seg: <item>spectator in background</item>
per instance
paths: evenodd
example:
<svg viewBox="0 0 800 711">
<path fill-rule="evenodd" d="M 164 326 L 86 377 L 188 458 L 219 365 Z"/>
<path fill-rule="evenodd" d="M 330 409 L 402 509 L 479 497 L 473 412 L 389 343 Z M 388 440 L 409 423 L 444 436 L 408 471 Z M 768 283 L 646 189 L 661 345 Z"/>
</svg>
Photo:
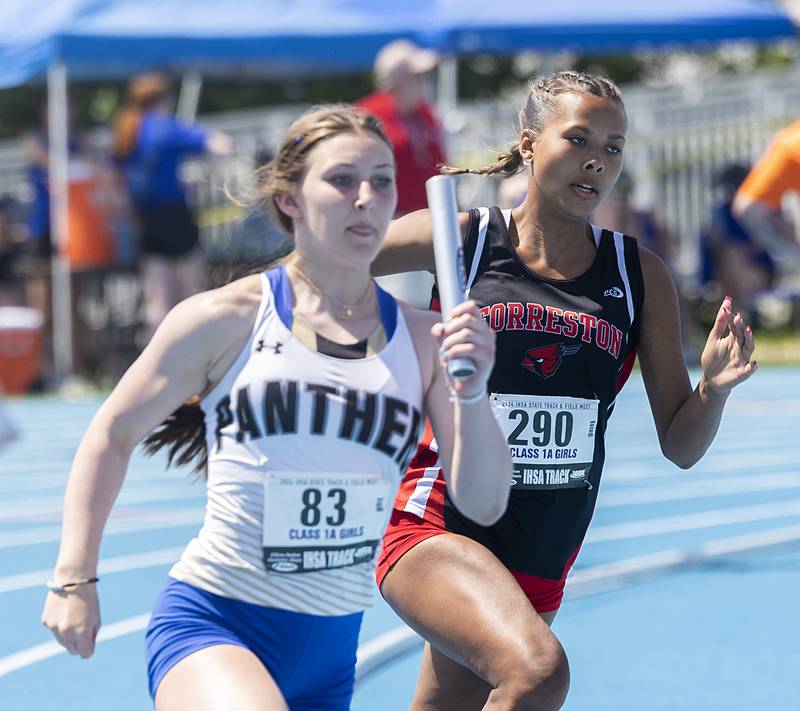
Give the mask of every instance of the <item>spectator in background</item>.
<svg viewBox="0 0 800 711">
<path fill-rule="evenodd" d="M 671 238 L 661 225 L 651 210 L 637 206 L 634 201 L 635 184 L 630 174 L 622 171 L 612 192 L 592 213 L 591 220 L 596 225 L 625 234 L 635 236 L 639 244 L 656 253 L 669 264 L 671 260 Z"/>
<path fill-rule="evenodd" d="M 42 130 L 26 135 L 23 139 L 23 153 L 26 163 L 27 178 L 32 192 L 32 199 L 28 213 L 26 222 L 29 240 L 29 251 L 35 256 L 46 260 L 52 255 L 52 241 L 50 230 L 48 175 L 48 151 L 46 135 Z"/>
<path fill-rule="evenodd" d="M 15 222 L 16 201 L 8 195 L 0 195 L 0 306 L 13 305 L 22 305 L 25 301 L 22 291 L 22 286 L 18 271 L 18 264 L 22 255 L 24 246 L 24 233 Z"/>
<path fill-rule="evenodd" d="M 21 252 L 21 242 L 14 232 L 12 222 L 12 214 L 15 203 L 12 198 L 4 194 L 0 198 L 0 306 L 18 304 L 18 283 L 15 267 Z M 4 412 L 2 384 L 0 384 L 0 450 L 17 438 L 17 432 Z"/>
<path fill-rule="evenodd" d="M 46 103 L 40 107 L 39 127 L 23 136 L 22 141 L 23 154 L 26 164 L 27 179 L 32 191 L 33 198 L 28 211 L 26 222 L 29 241 L 26 250 L 32 257 L 49 260 L 53 253 L 53 246 L 50 224 L 49 172 L 48 168 L 49 156 L 48 134 L 47 130 L 48 116 Z M 74 107 L 71 103 L 68 111 L 69 121 L 69 141 L 68 150 L 71 159 L 82 151 L 82 143 L 73 126 L 75 113 Z"/>
<path fill-rule="evenodd" d="M 733 212 L 734 197 L 748 174 L 749 167 L 736 164 L 727 164 L 721 169 L 715 179 L 715 202 L 712 207 L 710 223 L 701 237 L 701 280 L 704 285 L 716 284 L 723 294 L 730 295 L 745 307 L 752 308 L 756 293 L 773 287 L 776 274 L 775 262 L 767 251 L 754 241 L 748 231 Z"/>
<path fill-rule="evenodd" d="M 373 67 L 377 91 L 361 99 L 357 105 L 379 118 L 392 144 L 397 168 L 398 202 L 396 216 L 427 207 L 425 180 L 439 173 L 437 166 L 445 161 L 445 149 L 442 129 L 432 107 L 426 99 L 425 74 L 434 69 L 438 62 L 438 55 L 407 40 L 397 40 L 383 47 L 377 55 Z"/>
<path fill-rule="evenodd" d="M 40 105 L 38 126 L 22 137 L 22 150 L 26 166 L 26 175 L 32 198 L 28 205 L 25 224 L 27 234 L 24 246 L 25 259 L 21 261 L 21 269 L 25 284 L 25 301 L 28 306 L 40 312 L 45 319 L 44 332 L 44 341 L 48 344 L 52 343 L 52 299 L 51 260 L 56 249 L 51 232 L 50 216 L 49 166 L 48 117 L 47 103 Z M 71 102 L 68 109 L 68 153 L 70 162 L 83 153 L 83 142 L 80 133 L 74 128 L 75 108 Z M 52 357 L 48 350 L 43 362 L 47 371 Z"/>
<path fill-rule="evenodd" d="M 676 274 L 674 266 L 675 254 L 675 242 L 671 234 L 666 230 L 650 207 L 638 204 L 636 199 L 636 184 L 631 174 L 623 169 L 613 190 L 608 196 L 591 214 L 591 222 L 598 226 L 635 237 L 639 246 L 651 250 L 663 260 L 676 283 L 680 315 L 681 339 L 684 346 L 684 358 L 691 363 L 695 363 L 705 342 L 705 333 L 696 331 L 690 308 L 690 294 L 686 292 Z"/>
<path fill-rule="evenodd" d="M 226 134 L 183 123 L 176 119 L 171 110 L 171 98 L 167 79 L 157 72 L 135 76 L 129 84 L 126 103 L 114 121 L 113 155 L 123 172 L 139 220 L 141 263 L 148 327 L 152 331 L 175 304 L 204 288 L 204 264 L 199 248 L 199 230 L 188 206 L 185 191 L 178 177 L 180 161 L 188 156 L 209 153 L 223 155 L 232 152 L 232 141 Z"/>
<path fill-rule="evenodd" d="M 733 201 L 732 214 L 746 229 L 753 241 L 768 251 L 773 259 L 787 270 L 796 269 L 800 264 L 800 239 L 793 224 L 786 219 L 782 211 L 784 196 L 791 192 L 800 192 L 800 119 L 777 133 L 769 147 L 751 170 L 739 188 Z"/>
</svg>

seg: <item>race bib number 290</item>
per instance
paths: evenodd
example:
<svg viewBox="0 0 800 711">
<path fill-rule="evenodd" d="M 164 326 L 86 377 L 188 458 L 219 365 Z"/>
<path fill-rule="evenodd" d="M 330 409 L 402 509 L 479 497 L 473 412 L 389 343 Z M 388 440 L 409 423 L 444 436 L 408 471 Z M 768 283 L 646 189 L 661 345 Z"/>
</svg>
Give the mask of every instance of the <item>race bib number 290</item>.
<svg viewBox="0 0 800 711">
<path fill-rule="evenodd" d="M 565 397 L 494 394 L 491 398 L 491 405 L 497 421 L 506 438 L 513 465 L 513 487 L 523 489 L 553 489 L 585 487 L 593 459 L 599 400 Z"/>
<path fill-rule="evenodd" d="M 371 561 L 376 554 L 391 503 L 389 497 L 391 486 L 382 476 L 375 474 L 353 474 L 287 471 L 269 473 L 265 482 L 264 516 L 262 541 L 264 562 L 268 573 L 299 573 L 340 568 Z"/>
</svg>

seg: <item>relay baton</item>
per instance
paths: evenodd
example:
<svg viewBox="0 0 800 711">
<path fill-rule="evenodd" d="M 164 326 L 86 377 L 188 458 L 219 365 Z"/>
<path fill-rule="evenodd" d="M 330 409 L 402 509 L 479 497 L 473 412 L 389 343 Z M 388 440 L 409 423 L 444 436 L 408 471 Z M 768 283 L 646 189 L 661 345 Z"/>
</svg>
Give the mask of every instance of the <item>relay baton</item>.
<svg viewBox="0 0 800 711">
<path fill-rule="evenodd" d="M 425 183 L 432 220 L 436 276 L 443 320 L 448 321 L 452 310 L 465 300 L 465 277 L 463 251 L 460 228 L 458 222 L 457 209 L 454 182 L 450 176 L 439 175 L 430 178 Z M 466 380 L 475 374 L 476 368 L 471 359 L 464 357 L 448 359 L 448 375 L 454 380 Z"/>
</svg>

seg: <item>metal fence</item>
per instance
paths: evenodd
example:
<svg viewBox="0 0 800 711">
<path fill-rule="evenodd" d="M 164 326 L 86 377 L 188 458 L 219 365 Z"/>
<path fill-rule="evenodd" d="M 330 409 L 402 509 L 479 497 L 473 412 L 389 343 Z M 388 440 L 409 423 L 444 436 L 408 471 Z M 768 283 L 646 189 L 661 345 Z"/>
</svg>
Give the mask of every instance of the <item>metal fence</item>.
<svg viewBox="0 0 800 711">
<path fill-rule="evenodd" d="M 698 237 L 713 201 L 713 178 L 724 165 L 731 163 L 752 164 L 763 151 L 776 131 L 800 116 L 800 72 L 794 68 L 788 71 L 765 73 L 746 78 L 717 76 L 682 89 L 628 91 L 626 97 L 630 126 L 626 161 L 633 175 L 642 185 L 647 199 L 663 223 L 678 241 L 676 269 L 684 279 L 691 279 L 697 274 L 699 257 Z"/>
<path fill-rule="evenodd" d="M 698 237 L 712 203 L 713 177 L 726 162 L 752 163 L 767 145 L 774 132 L 800 115 L 800 67 L 745 76 L 713 76 L 680 88 L 627 87 L 624 91 L 630 125 L 626 149 L 626 168 L 636 183 L 635 201 L 648 205 L 677 242 L 674 266 L 680 279 L 691 282 L 698 270 Z M 237 153 L 232 159 L 191 161 L 183 168 L 191 201 L 198 211 L 203 242 L 212 254 L 223 254 L 234 244 L 244 209 L 230 202 L 227 192 L 239 193 L 252 173 L 254 156 L 260 150 L 273 148 L 289 122 L 307 107 L 298 105 L 200 117 L 203 124 L 230 132 L 236 141 Z M 515 136 L 516 112 L 525 97 L 521 94 L 516 100 L 464 103 L 444 116 L 453 161 L 472 167 L 490 158 L 494 150 L 509 143 Z M 24 164 L 18 143 L 0 144 L 0 193 L 10 193 L 24 202 L 31 197 L 25 182 Z M 458 186 L 462 205 L 489 204 L 496 198 L 497 181 L 466 176 Z M 102 155 L 108 144 L 108 130 L 98 130 L 89 140 L 97 155 Z"/>
</svg>

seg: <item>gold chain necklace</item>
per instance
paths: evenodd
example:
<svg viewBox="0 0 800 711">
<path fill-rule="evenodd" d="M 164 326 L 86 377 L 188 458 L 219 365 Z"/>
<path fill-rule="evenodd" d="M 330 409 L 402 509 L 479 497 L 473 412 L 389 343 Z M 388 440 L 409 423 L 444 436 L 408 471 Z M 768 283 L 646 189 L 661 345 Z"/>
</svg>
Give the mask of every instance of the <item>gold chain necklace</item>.
<svg viewBox="0 0 800 711">
<path fill-rule="evenodd" d="M 354 304 L 346 304 L 336 301 L 322 291 L 309 275 L 304 272 L 294 261 L 289 264 L 297 274 L 315 293 L 318 297 L 333 306 L 338 313 L 334 313 L 335 318 L 342 320 L 348 320 L 352 318 L 354 311 L 365 303 L 373 291 L 373 281 L 370 279 L 364 292 Z"/>
</svg>

